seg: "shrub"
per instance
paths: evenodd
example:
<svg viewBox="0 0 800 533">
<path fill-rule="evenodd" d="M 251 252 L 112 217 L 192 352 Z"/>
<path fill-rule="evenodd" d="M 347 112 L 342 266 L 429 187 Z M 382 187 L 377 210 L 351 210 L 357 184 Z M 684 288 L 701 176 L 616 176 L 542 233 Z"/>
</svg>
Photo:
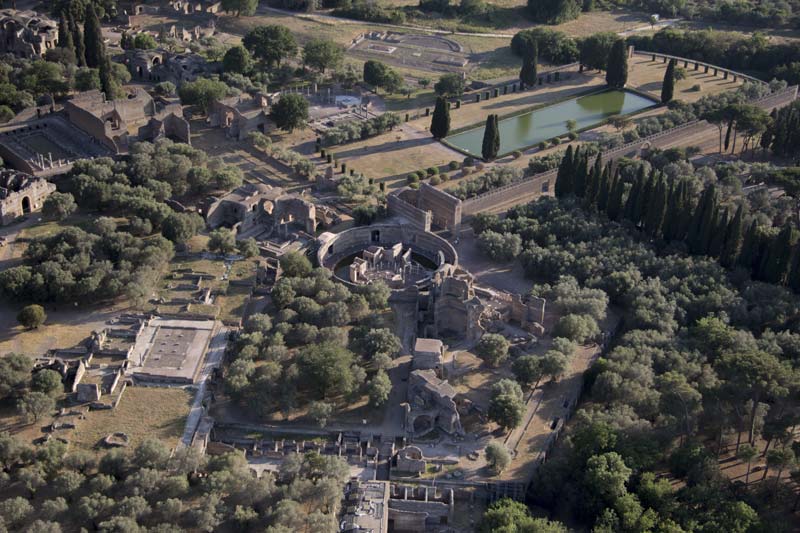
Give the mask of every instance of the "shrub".
<svg viewBox="0 0 800 533">
<path fill-rule="evenodd" d="M 474 166 L 475 160 L 472 156 L 468 156 L 464 158 L 463 162 L 463 166 L 468 167 Z"/>
<path fill-rule="evenodd" d="M 425 170 L 420 170 L 416 172 L 418 179 L 419 180 L 425 179 L 428 175 Z"/>
<path fill-rule="evenodd" d="M 412 183 L 408 186 L 412 189 L 416 189 L 415 190 L 419 189 L 420 185 L 418 182 L 414 182 L 416 183 Z"/>
<path fill-rule="evenodd" d="M 694 92 L 698 92 L 702 91 L 702 87 L 701 84 L 695 84 L 691 86 L 690 90 Z"/>
<path fill-rule="evenodd" d="M 44 309 L 41 305 L 33 304 L 25 307 L 18 313 L 17 320 L 21 325 L 27 329 L 36 329 L 44 323 L 47 317 Z"/>
<path fill-rule="evenodd" d="M 457 170 L 462 166 L 456 161 L 450 161 L 448 165 L 449 169 L 452 170 Z"/>
<path fill-rule="evenodd" d="M 581 344 L 586 342 L 599 335 L 600 331 L 597 323 L 595 319 L 588 315 L 569 314 L 560 318 L 555 327 L 553 334 L 557 337 L 563 337 Z"/>
<path fill-rule="evenodd" d="M 436 175 L 435 175 L 430 178 L 429 183 L 434 186 L 438 185 L 441 183 L 441 179 Z"/>
<path fill-rule="evenodd" d="M 540 150 L 544 150 L 548 148 L 549 146 L 548 142 L 546 141 L 541 141 L 538 146 Z"/>
<path fill-rule="evenodd" d="M 512 157 L 515 159 L 520 159 L 518 158 L 522 157 L 522 152 L 518 150 L 517 150 L 512 153 Z"/>
<path fill-rule="evenodd" d="M 510 454 L 504 445 L 498 442 L 491 442 L 485 449 L 486 460 L 489 467 L 497 473 L 501 472 L 510 464 L 511 460 Z"/>
<path fill-rule="evenodd" d="M 419 179 L 416 173 L 409 173 L 406 178 L 409 185 L 416 183 L 420 180 Z"/>
<path fill-rule="evenodd" d="M 569 133 L 567 136 L 570 141 L 573 141 L 578 139 L 578 133 L 576 132 L 569 132 Z"/>
<path fill-rule="evenodd" d="M 561 139 L 558 137 L 554 137 L 550 142 L 555 146 L 561 144 Z"/>
<path fill-rule="evenodd" d="M 445 182 L 449 181 L 449 175 L 446 173 L 441 173 L 439 177 L 441 181 L 441 182 Z"/>
<path fill-rule="evenodd" d="M 485 167 L 484 163 L 477 163 L 475 166 L 476 171 L 483 171 Z"/>
<path fill-rule="evenodd" d="M 438 167 L 429 167 L 427 170 L 427 174 L 430 176 L 436 175 L 440 172 L 439 171 Z"/>
</svg>

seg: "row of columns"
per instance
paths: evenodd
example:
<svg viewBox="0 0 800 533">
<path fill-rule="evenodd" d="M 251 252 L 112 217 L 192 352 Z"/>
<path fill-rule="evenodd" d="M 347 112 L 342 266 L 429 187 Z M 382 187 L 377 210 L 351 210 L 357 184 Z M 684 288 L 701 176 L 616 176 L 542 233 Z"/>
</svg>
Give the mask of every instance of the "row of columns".
<svg viewBox="0 0 800 533">
<path fill-rule="evenodd" d="M 694 63 L 693 70 L 698 71 L 701 65 L 704 67 L 704 73 L 708 73 L 710 69 L 713 71 L 713 76 L 717 76 L 720 70 L 722 71 L 723 79 L 728 79 L 729 73 L 732 77 L 732 81 L 734 82 L 738 81 L 738 75 L 725 69 L 720 69 L 698 61 L 676 59 L 677 63 L 683 62 L 684 68 L 689 68 L 690 63 Z M 656 54 L 651 53 L 651 61 L 656 61 L 656 57 L 661 57 L 663 63 L 667 63 L 670 58 Z"/>
</svg>

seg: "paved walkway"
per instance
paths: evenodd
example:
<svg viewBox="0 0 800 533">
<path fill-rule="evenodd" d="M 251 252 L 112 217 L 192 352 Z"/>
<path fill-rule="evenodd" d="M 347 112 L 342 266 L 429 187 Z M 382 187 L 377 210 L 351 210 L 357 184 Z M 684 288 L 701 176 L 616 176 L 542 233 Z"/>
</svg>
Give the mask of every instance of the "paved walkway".
<svg viewBox="0 0 800 533">
<path fill-rule="evenodd" d="M 197 391 L 189 414 L 187 418 L 185 430 L 180 442 L 179 446 L 187 446 L 191 445 L 192 439 L 204 412 L 203 401 L 205 397 L 208 379 L 213 371 L 221 362 L 224 355 L 227 344 L 228 328 L 222 327 L 214 336 L 211 341 L 208 352 L 197 382 Z"/>
</svg>

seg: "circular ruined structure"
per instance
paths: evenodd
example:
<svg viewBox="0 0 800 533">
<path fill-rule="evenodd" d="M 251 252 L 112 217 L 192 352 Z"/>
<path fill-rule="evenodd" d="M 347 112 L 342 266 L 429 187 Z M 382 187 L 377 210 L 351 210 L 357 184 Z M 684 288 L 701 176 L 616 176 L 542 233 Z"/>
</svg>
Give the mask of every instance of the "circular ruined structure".
<svg viewBox="0 0 800 533">
<path fill-rule="evenodd" d="M 392 224 L 382 224 L 352 228 L 337 234 L 325 233 L 319 237 L 320 245 L 317 254 L 319 264 L 331 270 L 337 279 L 348 284 L 367 284 L 376 280 L 382 280 L 393 289 L 400 289 L 427 284 L 437 270 L 458 266 L 457 252 L 449 242 L 434 234 L 408 225 Z"/>
</svg>

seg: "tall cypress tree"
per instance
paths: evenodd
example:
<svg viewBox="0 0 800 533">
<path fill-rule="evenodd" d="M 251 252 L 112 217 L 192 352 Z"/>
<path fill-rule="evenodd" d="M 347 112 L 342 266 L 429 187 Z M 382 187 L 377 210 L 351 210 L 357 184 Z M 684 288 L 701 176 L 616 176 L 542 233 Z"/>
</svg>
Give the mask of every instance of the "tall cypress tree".
<svg viewBox="0 0 800 533">
<path fill-rule="evenodd" d="M 725 236 L 725 240 L 722 252 L 720 256 L 720 263 L 727 268 L 731 268 L 737 264 L 743 243 L 744 235 L 744 214 L 742 204 L 737 209 L 733 218 L 728 225 Z"/>
<path fill-rule="evenodd" d="M 674 218 L 672 229 L 672 240 L 682 241 L 686 238 L 689 226 L 693 218 L 694 206 L 690 196 L 689 181 L 685 179 L 679 180 L 678 191 L 678 195 L 676 198 L 676 210 L 674 214 L 669 214 Z"/>
<path fill-rule="evenodd" d="M 637 220 L 639 196 L 643 187 L 642 176 L 638 175 L 634 180 L 626 201 L 624 205 L 622 217 L 636 224 Z"/>
<path fill-rule="evenodd" d="M 673 98 L 674 94 L 675 78 L 675 69 L 676 61 L 673 57 L 669 62 L 663 79 L 661 95 L 661 102 L 665 104 L 670 102 Z"/>
<path fill-rule="evenodd" d="M 655 170 L 653 169 L 650 174 L 645 177 L 645 171 L 641 167 L 639 179 L 643 180 L 643 184 L 636 202 L 634 219 L 634 223 L 637 224 L 643 223 L 649 206 L 655 193 L 656 183 L 657 185 Z"/>
<path fill-rule="evenodd" d="M 525 48 L 522 67 L 520 73 L 520 80 L 524 88 L 526 86 L 534 86 L 537 80 L 538 72 L 537 64 L 538 62 L 538 42 L 534 39 L 530 39 Z"/>
<path fill-rule="evenodd" d="M 101 84 L 101 89 L 105 94 L 106 100 L 113 100 L 116 96 L 116 85 L 112 76 L 111 61 L 106 54 L 101 62 L 99 70 L 99 76 Z"/>
<path fill-rule="evenodd" d="M 75 21 L 72 12 L 68 10 L 67 13 L 67 23 L 72 35 L 76 59 L 79 66 L 86 66 L 85 53 L 85 44 L 83 36 L 79 26 Z"/>
<path fill-rule="evenodd" d="M 781 230 L 778 235 L 771 239 L 761 266 L 761 277 L 767 282 L 779 284 L 785 284 L 788 278 L 792 255 L 792 249 L 798 240 L 798 233 L 788 222 Z"/>
<path fill-rule="evenodd" d="M 587 181 L 589 172 L 588 153 L 584 151 L 585 152 L 580 153 L 579 159 L 574 176 L 574 194 L 578 197 L 583 198 L 585 194 Z"/>
<path fill-rule="evenodd" d="M 667 187 L 665 180 L 660 176 L 654 179 L 656 183 L 653 189 L 654 191 L 652 199 L 650 200 L 648 208 L 645 214 L 644 223 L 645 230 L 654 238 L 659 240 L 662 236 L 662 230 L 669 199 Z"/>
<path fill-rule="evenodd" d="M 84 26 L 85 57 L 87 66 L 91 68 L 100 68 L 105 54 L 105 50 L 100 23 L 93 4 L 89 3 L 86 9 L 86 14 Z"/>
<path fill-rule="evenodd" d="M 561 198 L 571 193 L 573 188 L 572 183 L 574 156 L 572 144 L 570 145 L 560 163 L 557 174 L 554 190 L 555 196 Z"/>
<path fill-rule="evenodd" d="M 70 29 L 67 18 L 63 10 L 59 18 L 58 31 L 58 37 L 59 39 L 58 46 L 65 49 L 70 50 L 75 54 L 75 46 L 72 32 Z"/>
<path fill-rule="evenodd" d="M 599 189 L 596 200 L 596 203 L 598 211 L 605 212 L 607 208 L 612 184 L 611 182 L 610 161 L 605 167 L 602 173 Z"/>
<path fill-rule="evenodd" d="M 494 114 L 490 114 L 487 119 L 482 146 L 482 155 L 485 161 L 490 161 L 496 158 L 498 154 L 500 145 L 499 128 L 498 117 Z"/>
<path fill-rule="evenodd" d="M 617 175 L 613 179 L 613 185 L 609 199 L 606 212 L 610 220 L 619 220 L 623 213 L 623 203 L 625 187 L 625 183 L 621 176 Z"/>
<path fill-rule="evenodd" d="M 691 253 L 699 255 L 705 255 L 708 251 L 712 233 L 715 227 L 715 222 L 714 215 L 717 209 L 717 196 L 716 189 L 713 184 L 704 189 L 699 202 L 694 212 L 691 224 L 688 231 L 686 240 Z"/>
<path fill-rule="evenodd" d="M 436 101 L 431 123 L 430 130 L 434 138 L 439 139 L 446 137 L 450 129 L 450 114 L 447 100 L 443 97 L 439 96 Z"/>
<path fill-rule="evenodd" d="M 591 171 L 587 180 L 585 196 L 586 205 L 591 207 L 596 205 L 596 201 L 601 185 L 603 169 L 602 164 L 602 156 L 598 153 Z"/>
<path fill-rule="evenodd" d="M 761 260 L 762 244 L 762 237 L 761 230 L 755 218 L 751 223 L 745 235 L 740 253 L 738 259 L 738 265 L 747 270 L 756 278 Z"/>
<path fill-rule="evenodd" d="M 610 87 L 620 89 L 624 87 L 627 82 L 628 73 L 627 56 L 627 45 L 623 39 L 619 39 L 614 42 L 610 51 L 607 63 L 607 70 L 606 77 L 607 83 Z"/>
<path fill-rule="evenodd" d="M 714 216 L 714 220 L 713 231 L 709 241 L 708 255 L 714 257 L 719 257 L 722 253 L 725 241 L 725 237 L 729 221 L 728 214 L 726 209 L 718 209 Z"/>
<path fill-rule="evenodd" d="M 789 277 L 786 284 L 791 287 L 796 292 L 800 292 L 800 242 L 793 247 L 792 254 L 791 268 L 789 273 Z"/>
</svg>

